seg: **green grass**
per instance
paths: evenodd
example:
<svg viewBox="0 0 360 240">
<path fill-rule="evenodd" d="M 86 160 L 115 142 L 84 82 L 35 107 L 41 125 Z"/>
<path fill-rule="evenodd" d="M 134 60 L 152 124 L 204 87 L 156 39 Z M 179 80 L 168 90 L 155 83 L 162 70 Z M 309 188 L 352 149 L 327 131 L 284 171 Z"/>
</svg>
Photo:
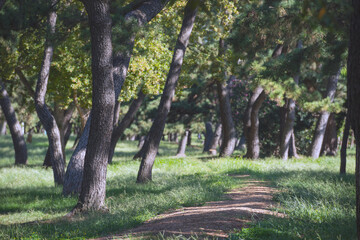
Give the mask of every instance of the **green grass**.
<svg viewBox="0 0 360 240">
<path fill-rule="evenodd" d="M 77 201 L 76 197 L 65 198 L 61 197 L 61 188 L 54 187 L 52 171 L 41 166 L 46 151 L 47 141 L 44 136 L 34 136 L 34 141 L 29 146 L 29 166 L 23 167 L 13 166 L 13 151 L 10 137 L 0 137 L 0 239 L 86 239 L 115 234 L 138 225 L 152 217 L 167 210 L 187 206 L 201 205 L 206 202 L 220 199 L 226 190 L 242 186 L 242 179 L 230 177 L 234 174 L 250 174 L 252 178 L 268 181 L 281 191 L 274 197 L 281 205 L 275 210 L 287 213 L 288 217 L 284 219 L 273 217 L 254 224 L 248 229 L 231 234 L 231 239 L 355 239 L 355 208 L 354 163 L 353 151 L 348 161 L 349 174 L 345 177 L 338 174 L 339 162 L 337 158 L 321 158 L 315 161 L 307 158 L 285 162 L 274 158 L 256 161 L 244 160 L 240 158 L 210 158 L 202 153 L 200 141 L 193 140 L 194 147 L 187 149 L 187 158 L 174 158 L 177 144 L 162 142 L 153 171 L 153 182 L 149 184 L 135 184 L 139 162 L 130 160 L 137 150 L 135 142 L 124 141 L 118 144 L 114 158 L 114 163 L 108 167 L 106 203 L 110 211 L 105 213 L 92 213 L 80 216 L 70 221 L 60 218 L 70 211 Z M 68 149 L 67 154 L 68 160 L 72 150 Z M 187 239 L 175 237 L 171 239 Z"/>
</svg>

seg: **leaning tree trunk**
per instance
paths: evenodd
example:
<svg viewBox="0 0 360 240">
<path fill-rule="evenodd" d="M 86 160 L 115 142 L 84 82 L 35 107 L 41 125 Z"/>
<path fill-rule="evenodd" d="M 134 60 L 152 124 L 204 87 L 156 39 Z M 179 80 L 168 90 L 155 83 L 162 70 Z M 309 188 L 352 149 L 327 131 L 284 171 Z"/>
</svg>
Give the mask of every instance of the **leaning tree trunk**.
<svg viewBox="0 0 360 240">
<path fill-rule="evenodd" d="M 219 99 L 220 116 L 222 125 L 222 144 L 221 144 L 219 156 L 222 157 L 226 157 L 231 155 L 234 151 L 236 143 L 236 134 L 232 116 L 231 112 L 231 108 L 229 94 L 229 90 L 226 82 L 224 83 L 217 82 L 217 91 Z"/>
<path fill-rule="evenodd" d="M 83 178 L 80 195 L 77 204 L 72 213 L 93 210 L 97 211 L 105 208 L 105 200 L 106 180 L 107 164 L 113 126 L 113 117 L 115 102 L 114 82 L 112 72 L 112 56 L 111 27 L 110 0 L 83 0 L 87 13 L 88 13 L 91 37 L 93 97 L 92 98 L 92 112 L 88 144 L 85 157 Z"/>
<path fill-rule="evenodd" d="M 358 240 L 360 240 L 360 113 L 359 109 L 360 103 L 360 30 L 360 0 L 352 0 L 352 6 L 350 28 L 350 36 L 348 56 L 347 69 L 347 86 L 348 108 L 350 119 L 351 127 L 354 132 L 356 143 L 356 168 L 355 172 L 356 184 L 356 208 L 357 230 L 357 236 Z"/>
<path fill-rule="evenodd" d="M 45 99 L 50 71 L 50 67 L 52 59 L 53 53 L 53 41 L 55 34 L 55 27 L 56 23 L 57 15 L 54 8 L 58 2 L 56 0 L 52 0 L 51 3 L 52 8 L 49 13 L 48 20 L 48 34 L 46 38 L 44 56 L 39 76 L 36 87 L 35 98 L 35 105 L 38 116 L 41 122 L 47 133 L 49 144 L 50 152 L 51 156 L 50 157 L 52 165 L 54 176 L 55 184 L 59 185 L 63 185 L 64 175 L 64 171 L 65 165 L 60 136 L 60 133 L 56 122 L 54 117 L 51 113 L 45 102 Z"/>
<path fill-rule="evenodd" d="M 247 152 L 245 157 L 251 159 L 258 159 L 260 154 L 260 150 L 259 131 L 259 118 L 258 113 L 260 108 L 266 97 L 265 91 L 261 88 L 256 90 L 259 90 L 257 91 L 263 90 L 261 92 L 256 99 L 251 109 L 251 115 L 250 119 L 251 125 L 249 130 L 248 131 L 247 148 Z"/>
<path fill-rule="evenodd" d="M 320 115 L 318 120 L 313 138 L 311 147 L 311 151 L 310 153 L 311 157 L 315 159 L 319 158 L 323 141 L 327 124 L 330 114 L 330 113 L 326 111 L 322 111 Z M 330 100 L 332 102 L 333 102 L 335 95 L 340 71 L 338 71 L 336 75 L 329 77 L 327 86 L 326 95 Z"/>
<path fill-rule="evenodd" d="M 145 94 L 143 93 L 141 88 L 138 94 L 138 95 L 137 99 L 134 99 L 130 106 L 128 111 L 125 115 L 121 122 L 115 126 L 112 135 L 110 148 L 109 155 L 108 163 L 111 163 L 114 153 L 116 145 L 119 139 L 123 134 L 125 130 L 126 129 L 130 126 L 133 121 L 134 121 L 136 114 L 141 106 L 145 98 Z"/>
<path fill-rule="evenodd" d="M 12 138 L 13 143 L 15 152 L 15 164 L 27 164 L 27 148 L 24 136 L 21 130 L 21 126 L 18 121 L 14 110 L 11 104 L 10 98 L 6 90 L 4 85 L 0 79 L 1 94 L 0 92 L 0 105 L 2 110 L 4 114 L 9 127 Z"/>
<path fill-rule="evenodd" d="M 203 152 L 208 152 L 210 148 L 210 145 L 214 135 L 212 128 L 212 126 L 211 122 L 206 122 L 205 125 L 205 136 L 204 147 Z"/>
<path fill-rule="evenodd" d="M 322 147 L 321 154 L 324 154 L 328 156 L 334 156 L 336 155 L 338 143 L 337 132 L 336 122 L 334 113 L 331 113 L 328 120 L 325 133 Z"/>
<path fill-rule="evenodd" d="M 214 135 L 210 144 L 209 150 L 209 154 L 211 154 L 213 156 L 217 155 L 217 148 L 222 135 L 222 124 L 220 123 L 219 122 L 216 126 Z"/>
<path fill-rule="evenodd" d="M 349 111 L 348 111 L 345 122 L 345 126 L 343 134 L 342 143 L 340 153 L 341 151 L 341 157 L 340 170 L 340 174 L 346 174 L 346 161 L 347 161 L 346 157 L 348 140 L 350 128 L 350 124 Z"/>
<path fill-rule="evenodd" d="M 166 118 L 170 110 L 172 100 L 175 93 L 175 89 L 180 75 L 182 65 L 186 50 L 195 20 L 199 0 L 190 0 L 186 6 L 182 26 L 176 44 L 172 61 L 168 75 L 158 109 L 158 113 L 148 134 L 148 138 L 144 146 L 144 152 L 138 174 L 137 181 L 139 183 L 144 183 L 152 180 L 152 169 L 158 149 L 165 125 Z"/>
<path fill-rule="evenodd" d="M 181 141 L 179 143 L 178 149 L 177 151 L 177 155 L 175 156 L 180 157 L 186 157 L 186 153 L 185 155 L 187 143 L 189 135 L 189 131 L 185 131 L 183 135 L 182 136 Z"/>
<path fill-rule="evenodd" d="M 144 1 L 135 6 L 128 8 L 132 10 L 124 15 L 125 22 L 124 26 L 135 24 L 133 25 L 134 30 L 129 32 L 128 37 L 122 44 L 124 50 L 114 54 L 113 65 L 113 76 L 116 100 L 120 96 L 121 89 L 126 77 L 134 45 L 136 35 L 140 27 L 142 27 L 153 19 L 165 6 L 169 0 L 151 0 L 149 1 Z M 90 114 L 78 144 L 69 162 L 65 176 L 63 191 L 63 195 L 67 196 L 67 195 L 79 193 L 83 175 L 85 153 L 88 142 L 91 114 Z"/>
</svg>

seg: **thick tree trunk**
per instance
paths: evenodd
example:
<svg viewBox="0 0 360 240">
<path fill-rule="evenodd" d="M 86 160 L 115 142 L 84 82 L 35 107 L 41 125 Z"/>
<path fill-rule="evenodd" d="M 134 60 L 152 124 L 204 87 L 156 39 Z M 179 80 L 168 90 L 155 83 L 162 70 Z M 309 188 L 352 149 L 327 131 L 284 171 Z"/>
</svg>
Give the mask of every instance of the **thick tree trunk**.
<svg viewBox="0 0 360 240">
<path fill-rule="evenodd" d="M 149 137 L 144 145 L 145 150 L 142 159 L 137 179 L 137 183 L 143 183 L 152 180 L 152 167 L 156 156 L 163 131 L 165 126 L 165 122 L 170 109 L 175 90 L 180 74 L 182 65 L 186 50 L 195 20 L 199 0 L 190 0 L 186 6 L 182 25 L 174 51 L 172 62 L 170 68 L 158 109 L 158 113 L 148 134 Z"/>
<path fill-rule="evenodd" d="M 104 209 L 105 205 L 106 176 L 107 168 L 107 164 L 113 126 L 113 121 L 115 101 L 114 83 L 112 72 L 112 56 L 111 27 L 110 4 L 109 0 L 83 0 L 87 13 L 88 13 L 91 37 L 92 55 L 92 71 L 93 85 L 92 112 L 88 145 L 85 157 L 83 179 L 78 203 L 72 212 L 94 210 L 96 211 Z"/>
<path fill-rule="evenodd" d="M 315 159 L 319 158 L 323 141 L 327 124 L 330 114 L 329 112 L 325 111 L 321 112 L 321 113 L 317 123 L 311 147 L 311 151 L 310 153 L 311 157 Z M 338 71 L 336 75 L 331 76 L 328 80 L 327 90 L 326 91 L 326 97 L 330 98 L 330 101 L 333 102 L 335 95 L 340 71 Z"/>
<path fill-rule="evenodd" d="M 178 149 L 177 151 L 177 155 L 175 156 L 180 157 L 186 157 L 186 153 L 185 155 L 187 143 L 189 135 L 189 131 L 185 131 L 185 132 L 182 136 L 181 141 L 179 143 Z"/>
<path fill-rule="evenodd" d="M 251 114 L 250 121 L 251 123 L 250 128 L 247 133 L 247 152 L 245 157 L 251 159 L 258 159 L 260 154 L 260 149 L 259 132 L 258 134 L 259 128 L 259 120 L 258 113 L 260 108 L 266 97 L 265 91 L 261 88 L 258 87 L 256 90 L 257 95 L 257 91 L 261 91 L 261 92 L 256 99 L 251 109 Z"/>
<path fill-rule="evenodd" d="M 347 71 L 348 110 L 349 112 L 351 127 L 354 132 L 356 143 L 356 168 L 355 172 L 356 184 L 356 208 L 357 230 L 357 236 L 358 240 L 360 240 L 360 113 L 359 109 L 360 103 L 360 30 L 360 0 L 352 0 L 352 6 L 350 28 L 350 36 L 348 56 Z"/>
<path fill-rule="evenodd" d="M 21 164 L 27 164 L 27 148 L 24 136 L 21 130 L 21 126 L 18 121 L 14 110 L 11 104 L 10 98 L 6 90 L 4 85 L 0 79 L 1 94 L 0 92 L 0 105 L 3 112 L 5 116 L 6 121 L 8 124 L 12 139 L 15 152 L 15 163 L 16 165 Z"/>
<path fill-rule="evenodd" d="M 51 156 L 50 157 L 52 165 L 54 176 L 55 184 L 59 185 L 63 185 L 65 163 L 64 158 L 60 136 L 60 133 L 56 122 L 54 117 L 51 113 L 45 102 L 45 99 L 50 71 L 50 67 L 52 59 L 53 51 L 53 40 L 55 33 L 55 27 L 56 23 L 57 15 L 54 8 L 57 2 L 56 0 L 51 0 L 51 4 L 52 8 L 49 13 L 48 20 L 48 35 L 46 38 L 44 56 L 39 76 L 36 87 L 35 96 L 35 103 L 37 114 L 41 122 L 47 133 L 49 144 L 50 152 Z"/>
<path fill-rule="evenodd" d="M 141 106 L 145 98 L 145 94 L 144 94 L 141 89 L 138 94 L 138 95 L 137 99 L 134 99 L 131 104 L 128 111 L 120 123 L 115 126 L 112 135 L 110 148 L 109 155 L 108 163 L 111 163 L 114 153 L 116 145 L 118 141 L 123 134 L 125 130 L 129 127 L 134 120 L 137 112 Z"/>
<path fill-rule="evenodd" d="M 346 174 L 346 161 L 347 161 L 346 157 L 348 140 L 350 128 L 350 121 L 349 114 L 347 114 L 345 122 L 345 126 L 343 134 L 341 149 L 341 157 L 340 170 L 340 174 Z"/>
<path fill-rule="evenodd" d="M 217 91 L 219 99 L 220 115 L 222 126 L 222 144 L 221 144 L 219 156 L 222 157 L 226 157 L 231 155 L 234 151 L 236 143 L 236 134 L 232 116 L 231 112 L 231 108 L 229 94 L 229 90 L 226 82 L 224 83 L 217 82 Z"/>
<path fill-rule="evenodd" d="M 321 154 L 324 154 L 328 156 L 335 156 L 337 151 L 338 142 L 337 133 L 337 128 L 336 124 L 335 117 L 334 113 L 331 113 L 329 117 L 325 132 Z"/>
<path fill-rule="evenodd" d="M 210 145 L 214 135 L 212 128 L 212 126 L 211 122 L 206 122 L 205 125 L 205 136 L 204 147 L 203 152 L 208 152 L 210 148 Z"/>
<path fill-rule="evenodd" d="M 209 149 L 209 154 L 213 155 L 213 156 L 217 155 L 217 149 L 222 133 L 222 124 L 220 123 L 219 122 L 216 126 L 214 135 L 211 142 Z"/>
<path fill-rule="evenodd" d="M 113 66 L 113 76 L 115 92 L 115 98 L 118 99 L 121 89 L 126 77 L 135 40 L 135 36 L 140 28 L 153 19 L 165 6 L 169 0 L 151 0 L 142 2 L 134 8 L 128 8 L 132 10 L 126 14 L 124 27 L 130 23 L 135 25 L 133 31 L 129 33 L 128 39 L 122 43 L 124 50 L 115 54 L 114 53 Z M 86 148 L 88 142 L 91 114 L 90 114 L 78 144 L 72 156 L 68 165 L 65 177 L 63 192 L 63 195 L 68 196 L 66 195 L 79 193 L 81 184 L 84 165 L 84 160 Z"/>
</svg>

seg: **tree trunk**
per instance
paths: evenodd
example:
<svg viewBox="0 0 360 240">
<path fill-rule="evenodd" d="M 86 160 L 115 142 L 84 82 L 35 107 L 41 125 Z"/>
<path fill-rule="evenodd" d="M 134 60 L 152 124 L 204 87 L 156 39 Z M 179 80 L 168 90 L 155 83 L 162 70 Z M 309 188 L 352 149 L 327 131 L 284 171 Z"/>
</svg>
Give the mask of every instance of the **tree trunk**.
<svg viewBox="0 0 360 240">
<path fill-rule="evenodd" d="M 337 132 L 336 122 L 334 113 L 331 113 L 329 117 L 325 133 L 323 142 L 322 151 L 321 149 L 322 154 L 324 154 L 328 156 L 334 156 L 336 155 L 338 143 Z"/>
<path fill-rule="evenodd" d="M 138 147 L 138 149 L 141 149 L 143 146 L 145 142 L 146 138 L 146 136 L 141 136 L 139 140 Z"/>
<path fill-rule="evenodd" d="M 236 149 L 241 150 L 241 151 L 245 150 L 246 146 L 246 144 L 245 135 L 243 134 L 239 140 L 238 145 L 237 144 Z"/>
<path fill-rule="evenodd" d="M 346 161 L 347 161 L 346 157 L 348 140 L 350 128 L 350 122 L 349 113 L 348 111 L 345 122 L 345 126 L 343 134 L 341 149 L 341 157 L 340 170 L 340 174 L 346 174 Z"/>
<path fill-rule="evenodd" d="M 176 156 L 179 157 L 186 157 L 186 153 L 185 155 L 187 143 L 189 135 L 189 131 L 185 131 L 185 132 L 182 137 L 178 147 L 177 154 Z"/>
<path fill-rule="evenodd" d="M 143 93 L 141 88 L 138 94 L 138 95 L 137 99 L 134 99 L 131 104 L 128 111 L 120 123 L 115 126 L 112 135 L 110 148 L 109 155 L 108 163 L 112 163 L 112 160 L 114 153 L 116 145 L 119 139 L 123 134 L 125 130 L 129 127 L 134 120 L 137 112 L 140 108 L 145 98 L 145 94 Z"/>
<path fill-rule="evenodd" d="M 259 132 L 258 134 L 259 128 L 259 120 L 258 113 L 260 108 L 266 97 L 265 91 L 261 88 L 256 90 L 261 92 L 256 99 L 251 109 L 251 115 L 250 119 L 251 125 L 249 131 L 248 129 L 247 152 L 245 157 L 251 159 L 258 159 L 260 154 L 260 149 Z"/>
<path fill-rule="evenodd" d="M 52 7 L 49 13 L 48 20 L 48 30 L 46 39 L 45 46 L 44 56 L 39 76 L 36 87 L 35 96 L 35 105 L 38 116 L 43 126 L 47 133 L 49 144 L 50 152 L 51 156 L 50 157 L 52 165 L 54 176 L 55 184 L 59 185 L 63 185 L 64 175 L 64 171 L 65 165 L 64 158 L 60 136 L 60 133 L 56 122 L 54 117 L 51 113 L 48 107 L 45 102 L 45 99 L 50 71 L 50 67 L 52 59 L 53 53 L 53 39 L 55 35 L 55 27 L 56 23 L 57 15 L 55 11 L 55 7 L 57 2 L 56 0 L 51 0 L 51 5 Z"/>
<path fill-rule="evenodd" d="M 330 114 L 329 112 L 325 111 L 321 112 L 321 113 L 317 123 L 311 147 L 311 151 L 310 153 L 312 158 L 316 159 L 319 158 L 323 141 L 327 124 Z M 330 101 L 333 102 L 335 96 L 337 85 L 338 79 L 340 74 L 339 70 L 336 75 L 331 76 L 328 80 L 327 88 L 326 93 L 326 97 L 330 98 Z"/>
<path fill-rule="evenodd" d="M 356 184 L 356 208 L 357 230 L 357 236 L 358 240 L 360 240 L 360 113 L 359 109 L 360 103 L 360 39 L 360 0 L 352 0 L 352 6 L 350 26 L 350 36 L 348 56 L 347 69 L 347 86 L 348 108 L 350 119 L 351 127 L 354 132 L 356 144 L 356 168 L 355 172 Z"/>
<path fill-rule="evenodd" d="M 295 131 L 292 131 L 291 136 L 290 142 L 289 153 L 289 155 L 288 153 L 289 157 L 299 158 L 299 155 L 297 154 L 296 143 L 294 132 Z"/>
<path fill-rule="evenodd" d="M 220 140 L 222 133 L 222 124 L 220 123 L 219 122 L 216 126 L 214 135 L 211 142 L 209 149 L 209 153 L 214 156 L 217 155 L 217 150 L 218 144 Z"/>
<path fill-rule="evenodd" d="M 10 132 L 11 134 L 15 152 L 15 163 L 16 165 L 21 164 L 27 164 L 27 148 L 25 140 L 21 130 L 21 126 L 18 121 L 14 110 L 11 104 L 10 98 L 6 90 L 4 85 L 0 79 L 1 94 L 0 95 L 0 105 L 2 110 L 4 114 L 9 127 Z"/>
<path fill-rule="evenodd" d="M 137 181 L 139 183 L 143 183 L 152 180 L 152 168 L 158 149 L 165 125 L 166 118 L 169 112 L 177 83 L 179 78 L 184 57 L 195 20 L 199 0 L 190 0 L 186 6 L 182 25 L 174 51 L 173 58 L 160 102 L 158 109 L 158 113 L 148 134 L 149 137 L 144 145 L 145 151 L 143 156 L 138 174 Z"/>
<path fill-rule="evenodd" d="M 88 13 L 91 37 L 93 97 L 92 98 L 92 112 L 88 142 L 88 146 L 86 152 L 84 166 L 83 179 L 78 203 L 72 212 L 93 210 L 97 211 L 105 208 L 105 200 L 106 180 L 107 164 L 113 127 L 113 123 L 115 100 L 114 84 L 112 72 L 112 56 L 111 25 L 110 4 L 109 0 L 83 0 L 87 13 Z"/>
<path fill-rule="evenodd" d="M 7 131 L 6 127 L 6 123 L 7 124 L 5 120 L 2 120 L 0 123 L 0 135 L 2 136 L 6 135 L 6 129 Z"/>
<path fill-rule="evenodd" d="M 139 29 L 154 18 L 165 6 L 169 0 L 151 0 L 141 2 L 140 5 L 136 5 L 136 8 L 128 8 L 132 10 L 125 14 L 125 22 L 124 26 L 130 23 L 135 25 L 133 31 L 129 33 L 128 39 L 122 43 L 122 47 L 126 50 L 114 54 L 113 65 L 113 76 L 115 92 L 115 98 L 118 99 L 121 89 L 126 77 L 134 45 L 135 37 Z M 88 142 L 91 114 L 90 114 L 78 144 L 69 162 L 66 173 L 63 190 L 63 195 L 68 196 L 66 195 L 79 193 L 82 180 L 82 176 L 84 167 L 84 160 L 86 148 Z"/>
<path fill-rule="evenodd" d="M 187 141 L 187 146 L 191 146 L 192 144 L 192 137 L 191 139 L 192 132 L 189 130 Z"/>
<path fill-rule="evenodd" d="M 231 108 L 229 94 L 229 90 L 226 82 L 224 83 L 217 82 L 217 91 L 219 99 L 220 115 L 222 126 L 222 143 L 220 148 L 220 152 L 219 156 L 221 157 L 225 157 L 230 156 L 233 152 L 235 148 L 236 140 L 236 134 L 232 116 L 231 112 Z M 230 79 L 234 77 L 232 75 L 232 77 Z"/>
<path fill-rule="evenodd" d="M 210 145 L 214 135 L 212 128 L 212 126 L 211 122 L 206 122 L 205 125 L 205 136 L 204 147 L 203 152 L 208 152 L 210 148 Z"/>
</svg>

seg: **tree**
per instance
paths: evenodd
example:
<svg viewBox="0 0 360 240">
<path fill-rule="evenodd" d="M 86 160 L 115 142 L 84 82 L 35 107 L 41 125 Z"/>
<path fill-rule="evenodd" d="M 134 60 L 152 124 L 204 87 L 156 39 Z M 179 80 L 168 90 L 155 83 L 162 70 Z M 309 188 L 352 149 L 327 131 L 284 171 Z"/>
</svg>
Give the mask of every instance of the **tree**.
<svg viewBox="0 0 360 240">
<path fill-rule="evenodd" d="M 112 72 L 112 47 L 111 30 L 110 1 L 92 0 L 83 0 L 87 13 L 88 13 L 91 36 L 93 89 L 92 105 L 92 116 L 89 135 L 88 146 L 85 157 L 83 178 L 80 195 L 76 206 L 73 210 L 71 214 L 78 212 L 93 210 L 103 210 L 105 206 L 106 174 L 109 150 L 111 139 L 115 101 L 114 83 Z"/>
<path fill-rule="evenodd" d="M 147 140 L 144 145 L 144 150 L 140 167 L 138 174 L 137 181 L 139 183 L 144 183 L 152 180 L 152 169 L 158 149 L 165 125 L 166 118 L 170 110 L 172 100 L 175 93 L 176 85 L 180 75 L 182 65 L 186 50 L 195 20 L 196 15 L 199 2 L 198 0 L 190 0 L 187 4 L 185 8 L 184 16 L 182 25 L 174 51 L 173 59 L 171 63 L 170 68 L 163 92 L 158 109 L 158 113 L 148 134 Z"/>
<path fill-rule="evenodd" d="M 22 164 L 26 165 L 27 163 L 27 148 L 23 134 L 21 128 L 21 126 L 18 121 L 14 110 L 11 104 L 10 98 L 5 88 L 5 86 L 1 80 L 0 81 L 1 90 L 0 95 L 0 105 L 3 112 L 5 116 L 6 121 L 9 127 L 13 142 L 15 153 L 15 164 Z"/>
<path fill-rule="evenodd" d="M 213 134 L 212 126 L 211 122 L 206 122 L 205 125 L 205 129 L 206 129 L 205 133 L 205 137 L 204 146 L 203 152 L 207 152 L 209 151 L 211 142 L 213 138 L 214 132 Z"/>
<path fill-rule="evenodd" d="M 357 229 L 357 236 L 358 240 L 360 240 L 360 112 L 359 110 L 360 102 L 360 36 L 359 27 L 360 29 L 360 0 L 352 0 L 352 9 L 350 25 L 350 38 L 348 56 L 347 72 L 347 76 L 348 84 L 347 82 L 348 103 L 348 107 L 351 125 L 354 132 L 356 144 L 356 167 L 355 171 L 356 185 L 356 207 Z"/>
<path fill-rule="evenodd" d="M 133 49 L 136 35 L 139 29 L 149 22 L 165 7 L 169 0 L 147 0 L 139 2 L 135 0 L 123 8 L 120 14 L 124 21 L 118 25 L 128 30 L 124 35 L 124 41 L 120 42 L 119 51 L 114 54 L 113 65 L 115 95 L 115 99 L 118 99 L 124 82 L 126 78 Z M 85 152 L 87 148 L 89 135 L 91 117 L 92 113 L 88 119 L 78 144 L 72 155 L 66 171 L 63 191 L 63 195 L 67 196 L 70 194 L 79 193 L 83 176 Z"/>
<path fill-rule="evenodd" d="M 343 134 L 343 135 L 340 153 L 341 157 L 340 166 L 340 174 L 346 174 L 346 156 L 348 143 L 348 139 L 350 130 L 350 121 L 348 112 L 346 116 L 344 129 Z"/>
<path fill-rule="evenodd" d="M 44 56 L 41 69 L 37 83 L 36 87 L 35 96 L 35 103 L 36 109 L 38 116 L 44 127 L 47 132 L 48 140 L 49 140 L 50 156 L 51 161 L 54 175 L 55 184 L 62 185 L 64 180 L 65 166 L 64 156 L 62 150 L 59 130 L 55 119 L 51 113 L 45 102 L 45 97 L 47 89 L 48 81 L 50 73 L 50 67 L 52 59 L 54 48 L 54 42 L 55 28 L 57 16 L 55 9 L 57 2 L 56 0 L 51 0 L 51 8 L 49 12 L 48 19 L 48 28 L 46 40 L 45 45 Z"/>
</svg>

